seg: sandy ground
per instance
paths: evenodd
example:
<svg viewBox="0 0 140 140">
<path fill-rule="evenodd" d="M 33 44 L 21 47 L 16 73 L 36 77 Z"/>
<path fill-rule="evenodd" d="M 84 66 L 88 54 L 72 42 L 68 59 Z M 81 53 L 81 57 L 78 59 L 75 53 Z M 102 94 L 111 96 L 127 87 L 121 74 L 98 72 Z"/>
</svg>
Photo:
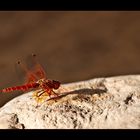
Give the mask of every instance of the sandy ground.
<svg viewBox="0 0 140 140">
<path fill-rule="evenodd" d="M 23 84 L 24 74 L 19 74 L 17 69 L 17 67 L 15 71 L 15 64 L 19 59 L 27 63 L 31 61 L 30 53 L 36 53 L 40 62 L 43 66 L 47 74 L 48 78 L 59 80 L 63 83 L 90 79 L 96 77 L 112 76 L 116 75 L 135 74 L 139 74 L 140 72 L 139 59 L 140 61 L 140 41 L 139 37 L 140 29 L 140 12 L 95 12 L 97 11 L 91 12 L 49 12 L 0 12 L 0 88 L 4 88 L 10 86 Z M 0 106 L 15 96 L 19 95 L 19 93 L 13 93 L 9 94 L 0 94 Z"/>
</svg>

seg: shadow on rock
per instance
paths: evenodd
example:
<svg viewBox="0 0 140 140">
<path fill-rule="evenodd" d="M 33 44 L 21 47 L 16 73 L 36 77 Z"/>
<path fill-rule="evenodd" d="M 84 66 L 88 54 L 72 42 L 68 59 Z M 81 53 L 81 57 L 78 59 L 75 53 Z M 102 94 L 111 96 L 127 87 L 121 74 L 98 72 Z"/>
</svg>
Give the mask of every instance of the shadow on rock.
<svg viewBox="0 0 140 140">
<path fill-rule="evenodd" d="M 54 99 L 59 99 L 64 97 L 70 94 L 74 94 L 87 95 L 99 94 L 100 95 L 103 93 L 107 92 L 107 89 L 106 88 L 102 89 L 96 88 L 98 89 L 94 89 L 85 88 L 81 89 L 68 92 L 64 92 L 63 94 L 58 96 L 59 97 L 53 97 L 47 100 L 48 101 Z"/>
</svg>

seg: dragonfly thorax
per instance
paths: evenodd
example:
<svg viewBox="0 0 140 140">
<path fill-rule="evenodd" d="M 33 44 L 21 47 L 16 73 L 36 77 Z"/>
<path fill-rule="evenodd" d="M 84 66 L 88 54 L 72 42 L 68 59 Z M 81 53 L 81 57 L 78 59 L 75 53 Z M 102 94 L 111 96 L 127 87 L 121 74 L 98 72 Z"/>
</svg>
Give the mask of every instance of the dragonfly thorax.
<svg viewBox="0 0 140 140">
<path fill-rule="evenodd" d="M 58 89 L 60 86 L 60 82 L 58 81 L 46 79 L 40 79 L 36 82 L 38 83 L 40 87 L 48 87 L 52 89 Z"/>
</svg>

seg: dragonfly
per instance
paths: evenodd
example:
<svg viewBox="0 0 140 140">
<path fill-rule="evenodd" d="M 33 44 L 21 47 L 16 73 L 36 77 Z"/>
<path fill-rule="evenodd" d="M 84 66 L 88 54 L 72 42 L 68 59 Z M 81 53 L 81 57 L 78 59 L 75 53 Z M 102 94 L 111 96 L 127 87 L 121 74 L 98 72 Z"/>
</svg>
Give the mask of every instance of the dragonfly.
<svg viewBox="0 0 140 140">
<path fill-rule="evenodd" d="M 33 96 L 38 103 L 40 102 L 44 102 L 45 98 L 49 96 L 51 100 L 51 95 L 53 95 L 53 97 L 58 97 L 58 94 L 55 92 L 53 91 L 59 88 L 61 83 L 59 81 L 55 80 L 48 79 L 46 76 L 46 74 L 43 68 L 38 62 L 36 59 L 36 54 L 32 54 L 33 57 L 36 62 L 34 67 L 32 68 L 34 69 L 29 70 L 26 66 L 21 63 L 21 61 L 18 61 L 17 64 L 19 64 L 25 72 L 26 74 L 25 80 L 26 78 L 26 83 L 22 85 L 9 87 L 7 88 L 3 88 L 5 89 L 0 90 L 0 92 L 5 93 L 12 92 L 17 90 L 25 92 L 26 91 L 36 89 L 33 93 Z"/>
</svg>

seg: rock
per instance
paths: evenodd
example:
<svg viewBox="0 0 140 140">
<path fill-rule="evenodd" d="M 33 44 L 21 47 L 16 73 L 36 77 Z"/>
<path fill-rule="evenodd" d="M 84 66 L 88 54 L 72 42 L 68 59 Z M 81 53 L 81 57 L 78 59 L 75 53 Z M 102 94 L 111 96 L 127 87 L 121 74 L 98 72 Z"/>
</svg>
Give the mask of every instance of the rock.
<svg viewBox="0 0 140 140">
<path fill-rule="evenodd" d="M 3 129 L 7 128 L 14 129 L 54 129 L 52 128 L 59 129 L 87 129 L 100 128 L 98 129 L 107 128 L 111 129 L 118 128 L 124 129 L 129 128 L 140 128 L 140 75 L 128 75 L 126 76 L 121 76 L 106 78 L 98 78 L 85 81 L 78 82 L 67 84 L 62 85 L 56 92 L 59 94 L 59 98 L 55 98 L 51 100 L 48 100 L 40 104 L 35 101 L 32 95 L 33 91 L 20 96 L 10 101 L 6 104 L 0 109 L 0 128 Z"/>
</svg>

